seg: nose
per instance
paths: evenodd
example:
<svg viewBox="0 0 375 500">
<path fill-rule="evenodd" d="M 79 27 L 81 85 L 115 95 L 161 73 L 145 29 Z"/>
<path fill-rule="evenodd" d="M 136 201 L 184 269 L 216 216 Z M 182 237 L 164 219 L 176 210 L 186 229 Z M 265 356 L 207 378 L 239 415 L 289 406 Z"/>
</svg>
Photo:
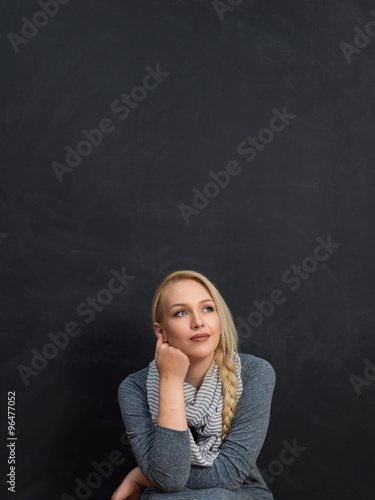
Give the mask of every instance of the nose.
<svg viewBox="0 0 375 500">
<path fill-rule="evenodd" d="M 202 319 L 197 316 L 197 317 L 194 318 L 194 328 L 204 327 L 204 323 Z"/>
<path fill-rule="evenodd" d="M 191 328 L 196 329 L 198 329 L 204 326 L 204 318 L 202 318 L 202 314 L 200 308 L 198 307 L 192 309 L 190 314 L 191 324 Z"/>
</svg>

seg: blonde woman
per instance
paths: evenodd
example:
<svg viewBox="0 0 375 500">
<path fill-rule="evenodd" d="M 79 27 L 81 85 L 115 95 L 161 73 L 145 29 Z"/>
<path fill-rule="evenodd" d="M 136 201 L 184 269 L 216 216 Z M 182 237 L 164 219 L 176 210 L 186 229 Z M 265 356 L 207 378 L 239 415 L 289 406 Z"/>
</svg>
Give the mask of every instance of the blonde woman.
<svg viewBox="0 0 375 500">
<path fill-rule="evenodd" d="M 164 499 L 168 500 L 230 500 L 234 499 L 273 500 L 272 494 L 258 470 L 256 462 L 268 429 L 271 403 L 275 382 L 275 373 L 271 365 L 263 359 L 237 351 L 237 333 L 229 309 L 215 286 L 203 275 L 195 271 L 183 270 L 170 273 L 156 289 L 152 303 L 153 326 L 157 339 L 154 358 L 147 367 L 127 376 L 120 384 L 118 394 L 121 413 L 130 443 L 138 465 L 126 477 L 113 495 L 112 500 Z"/>
</svg>

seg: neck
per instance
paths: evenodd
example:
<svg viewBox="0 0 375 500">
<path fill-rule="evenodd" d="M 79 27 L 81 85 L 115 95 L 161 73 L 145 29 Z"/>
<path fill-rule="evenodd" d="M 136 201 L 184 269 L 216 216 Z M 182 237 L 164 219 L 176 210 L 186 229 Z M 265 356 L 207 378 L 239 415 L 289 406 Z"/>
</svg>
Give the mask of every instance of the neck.
<svg viewBox="0 0 375 500">
<path fill-rule="evenodd" d="M 203 382 L 206 375 L 212 366 L 214 362 L 215 358 L 215 352 L 212 355 L 206 358 L 198 359 L 194 359 L 190 358 L 190 365 L 187 373 L 185 379 L 185 381 L 199 390 L 199 389 Z"/>
</svg>

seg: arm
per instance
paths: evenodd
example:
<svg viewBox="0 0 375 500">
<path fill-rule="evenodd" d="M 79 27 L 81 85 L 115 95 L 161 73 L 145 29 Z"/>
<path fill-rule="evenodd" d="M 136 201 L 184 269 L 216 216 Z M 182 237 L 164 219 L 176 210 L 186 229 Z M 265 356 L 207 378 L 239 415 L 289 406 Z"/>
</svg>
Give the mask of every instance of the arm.
<svg viewBox="0 0 375 500">
<path fill-rule="evenodd" d="M 137 463 L 145 477 L 156 487 L 166 492 L 178 491 L 184 487 L 190 473 L 191 457 L 189 430 L 178 430 L 165 427 L 158 424 L 155 428 L 148 408 L 145 381 L 143 383 L 132 373 L 120 384 L 118 395 L 121 412 L 129 441 Z"/>
<path fill-rule="evenodd" d="M 192 466 L 189 478 L 186 484 L 186 488 L 197 489 L 203 489 L 217 487 L 233 490 L 238 489 L 249 476 L 251 471 L 256 465 L 256 461 L 264 442 L 269 422 L 271 401 L 275 383 L 275 373 L 271 365 L 263 359 L 255 358 L 254 364 L 248 377 L 244 379 L 243 385 L 244 389 L 241 397 L 228 435 L 221 445 L 219 454 L 214 461 L 212 467 L 204 467 Z"/>
<path fill-rule="evenodd" d="M 156 487 L 148 481 L 141 471 L 139 467 L 136 467 L 128 474 L 114 493 L 111 498 L 111 500 L 123 500 L 127 499 L 132 500 L 138 500 L 143 492 L 145 486 Z"/>
<path fill-rule="evenodd" d="M 170 379 L 161 377 L 159 385 L 159 398 L 158 425 L 177 430 L 184 431 L 188 429 L 186 417 L 183 380 L 181 381 L 174 379 Z"/>
<path fill-rule="evenodd" d="M 181 490 L 185 485 L 189 475 L 191 465 L 190 436 L 186 419 L 183 387 L 183 383 L 189 364 L 189 358 L 179 350 L 163 342 L 160 334 L 156 346 L 155 359 L 160 376 L 158 423 L 156 427 L 153 423 L 149 412 L 145 382 L 137 382 L 135 374 L 128 376 L 120 385 L 118 394 L 121 412 L 131 446 L 139 467 L 145 478 L 158 488 L 168 492 Z M 144 378 L 148 377 L 146 372 Z"/>
</svg>

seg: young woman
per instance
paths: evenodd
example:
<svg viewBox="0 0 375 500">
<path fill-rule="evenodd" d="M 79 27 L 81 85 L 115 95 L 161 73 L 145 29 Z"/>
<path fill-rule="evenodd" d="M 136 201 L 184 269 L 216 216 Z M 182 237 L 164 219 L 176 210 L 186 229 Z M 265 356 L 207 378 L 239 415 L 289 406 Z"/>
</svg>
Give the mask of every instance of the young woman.
<svg viewBox="0 0 375 500">
<path fill-rule="evenodd" d="M 149 366 L 129 375 L 120 385 L 118 393 L 120 408 L 130 444 L 138 465 L 129 473 L 113 495 L 112 500 L 164 499 L 169 500 L 274 500 L 272 495 L 257 467 L 256 461 L 266 436 L 275 381 L 275 373 L 271 365 L 263 359 L 237 351 L 237 334 L 230 311 L 215 286 L 203 275 L 195 271 L 185 270 L 169 274 L 155 291 L 152 303 L 153 325 L 157 339 L 154 359 Z"/>
</svg>

